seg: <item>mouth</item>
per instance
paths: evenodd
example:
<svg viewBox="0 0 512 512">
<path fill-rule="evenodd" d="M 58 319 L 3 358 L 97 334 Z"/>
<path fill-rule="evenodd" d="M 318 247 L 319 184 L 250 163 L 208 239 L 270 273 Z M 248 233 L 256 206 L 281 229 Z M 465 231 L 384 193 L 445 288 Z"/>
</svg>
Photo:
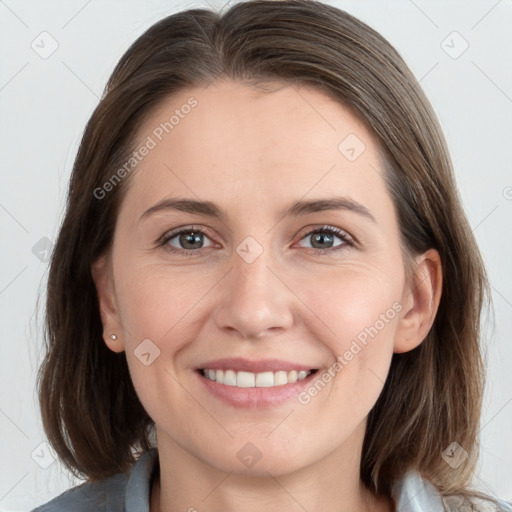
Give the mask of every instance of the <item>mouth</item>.
<svg viewBox="0 0 512 512">
<path fill-rule="evenodd" d="M 240 358 L 226 358 L 202 363 L 194 372 L 208 395 L 220 400 L 225 404 L 236 408 L 261 409 L 266 409 L 278 406 L 294 399 L 310 385 L 314 375 L 321 369 L 294 362 L 274 359 L 257 361 Z"/>
<path fill-rule="evenodd" d="M 301 370 L 293 370 L 289 371 L 285 370 L 269 371 L 256 373 L 245 371 L 237 371 L 233 369 L 222 369 L 204 368 L 198 370 L 203 377 L 219 384 L 241 388 L 259 388 L 278 387 L 304 380 L 310 375 L 316 373 L 319 369 Z"/>
</svg>

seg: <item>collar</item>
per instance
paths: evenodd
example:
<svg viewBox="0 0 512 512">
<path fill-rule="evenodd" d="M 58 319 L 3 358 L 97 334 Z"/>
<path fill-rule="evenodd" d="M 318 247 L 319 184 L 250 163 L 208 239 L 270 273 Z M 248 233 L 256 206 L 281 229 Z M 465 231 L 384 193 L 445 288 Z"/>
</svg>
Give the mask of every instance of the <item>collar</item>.
<svg viewBox="0 0 512 512">
<path fill-rule="evenodd" d="M 151 492 L 150 485 L 153 473 L 157 466 L 158 462 L 158 452 L 156 448 L 152 448 L 145 452 L 137 461 L 132 468 L 125 488 L 125 512 L 150 512 L 150 494 Z"/>
<path fill-rule="evenodd" d="M 445 509 L 441 496 L 434 485 L 427 480 L 422 478 L 420 474 L 415 470 L 410 469 L 406 472 L 402 479 L 393 486 L 392 494 L 397 506 L 396 509 L 400 512 L 437 512 L 444 511 Z"/>
</svg>

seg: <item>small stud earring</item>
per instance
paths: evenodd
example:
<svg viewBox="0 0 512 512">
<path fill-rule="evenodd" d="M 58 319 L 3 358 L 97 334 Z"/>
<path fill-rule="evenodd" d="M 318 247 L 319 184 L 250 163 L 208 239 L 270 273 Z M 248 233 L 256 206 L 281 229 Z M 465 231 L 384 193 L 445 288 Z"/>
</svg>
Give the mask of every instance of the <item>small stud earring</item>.
<svg viewBox="0 0 512 512">
<path fill-rule="evenodd" d="M 116 340 L 117 339 L 117 335 L 115 334 L 111 334 L 110 337 L 112 340 Z"/>
</svg>

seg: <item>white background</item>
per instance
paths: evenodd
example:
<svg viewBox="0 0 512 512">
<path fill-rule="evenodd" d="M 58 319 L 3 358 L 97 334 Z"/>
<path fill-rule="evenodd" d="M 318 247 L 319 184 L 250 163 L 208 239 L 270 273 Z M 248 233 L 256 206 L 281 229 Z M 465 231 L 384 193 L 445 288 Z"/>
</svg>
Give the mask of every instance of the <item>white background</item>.
<svg viewBox="0 0 512 512">
<path fill-rule="evenodd" d="M 53 462 L 43 443 L 44 439 L 35 393 L 35 375 L 42 356 L 41 333 L 42 318 L 35 318 L 37 294 L 41 293 L 40 312 L 43 306 L 47 264 L 33 254 L 32 249 L 44 236 L 54 242 L 62 213 L 70 168 L 84 127 L 115 64 L 128 47 L 149 26 L 166 15 L 187 8 L 212 6 L 219 10 L 224 2 L 118 1 L 28 1 L 0 0 L 0 137 L 2 148 L 0 155 L 0 224 L 2 249 L 0 253 L 0 321 L 1 328 L 0 415 L 0 511 L 27 511 L 67 489 L 73 483 L 57 461 L 45 469 L 37 465 Z M 491 326 L 485 343 L 488 361 L 488 378 L 481 432 L 481 460 L 474 481 L 483 491 L 512 500 L 512 339 L 512 287 L 511 270 L 512 242 L 510 222 L 512 214 L 512 1 L 431 1 L 409 0 L 397 1 L 341 0 L 328 2 L 351 13 L 378 30 L 398 49 L 422 85 L 439 117 L 450 147 L 463 203 L 486 263 L 492 287 L 495 312 L 494 334 Z M 43 30 L 59 43 L 55 52 L 44 60 L 31 47 L 32 41 L 40 45 Z M 469 46 L 459 57 L 465 40 Z M 50 39 L 45 40 L 45 49 L 50 48 Z"/>
</svg>

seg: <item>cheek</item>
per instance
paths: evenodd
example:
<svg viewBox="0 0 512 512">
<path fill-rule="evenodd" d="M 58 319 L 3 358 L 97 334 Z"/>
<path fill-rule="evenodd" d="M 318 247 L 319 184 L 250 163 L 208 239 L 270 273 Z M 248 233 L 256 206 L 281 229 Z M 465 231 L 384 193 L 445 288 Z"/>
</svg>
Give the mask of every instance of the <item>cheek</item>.
<svg viewBox="0 0 512 512">
<path fill-rule="evenodd" d="M 345 300 L 333 313 L 337 314 L 334 330 L 337 334 L 337 355 L 346 354 L 347 359 L 351 358 L 350 352 L 356 354 L 365 359 L 371 359 L 374 354 L 383 354 L 392 349 L 396 327 L 398 321 L 397 310 L 401 307 L 399 302 L 394 299 L 398 296 L 386 290 L 375 289 L 370 292 L 357 294 L 353 293 L 342 294 L 341 300 Z"/>
<path fill-rule="evenodd" d="M 304 281 L 302 289 L 305 303 L 324 326 L 328 328 L 330 344 L 336 349 L 336 353 L 340 354 L 349 348 L 351 341 L 357 340 L 362 344 L 377 337 L 391 339 L 398 319 L 397 311 L 401 308 L 400 302 L 402 287 L 402 280 L 396 270 L 359 265 L 359 268 L 343 269 L 315 279 L 314 284 Z M 395 276 L 392 280 L 389 276 Z"/>
<path fill-rule="evenodd" d="M 308 285 L 303 287 L 305 303 L 314 307 L 316 315 L 323 321 L 314 318 L 309 325 L 309 331 L 315 330 L 316 338 L 320 337 L 332 356 L 332 363 L 328 370 L 332 378 L 325 376 L 332 385 L 331 392 L 324 394 L 322 399 L 335 404 L 344 402 L 356 416 L 364 417 L 373 405 L 381 391 L 387 376 L 393 353 L 394 339 L 401 309 L 401 278 L 390 279 L 390 275 L 399 276 L 396 268 L 392 270 L 382 268 L 378 272 L 377 267 L 361 266 L 359 268 L 337 272 L 317 281 L 315 286 Z M 345 409 L 341 408 L 337 414 L 343 416 Z"/>
<path fill-rule="evenodd" d="M 168 267 L 157 265 L 139 267 L 127 267 L 117 275 L 117 292 L 120 316 L 130 344 L 135 344 L 146 338 L 153 340 L 158 345 L 163 345 L 162 341 L 170 336 L 177 338 L 173 333 L 179 332 L 188 321 L 188 317 L 197 305 L 202 296 L 206 294 L 211 285 L 208 279 L 204 279 L 200 276 L 191 276 L 179 271 L 170 271 Z"/>
</svg>

